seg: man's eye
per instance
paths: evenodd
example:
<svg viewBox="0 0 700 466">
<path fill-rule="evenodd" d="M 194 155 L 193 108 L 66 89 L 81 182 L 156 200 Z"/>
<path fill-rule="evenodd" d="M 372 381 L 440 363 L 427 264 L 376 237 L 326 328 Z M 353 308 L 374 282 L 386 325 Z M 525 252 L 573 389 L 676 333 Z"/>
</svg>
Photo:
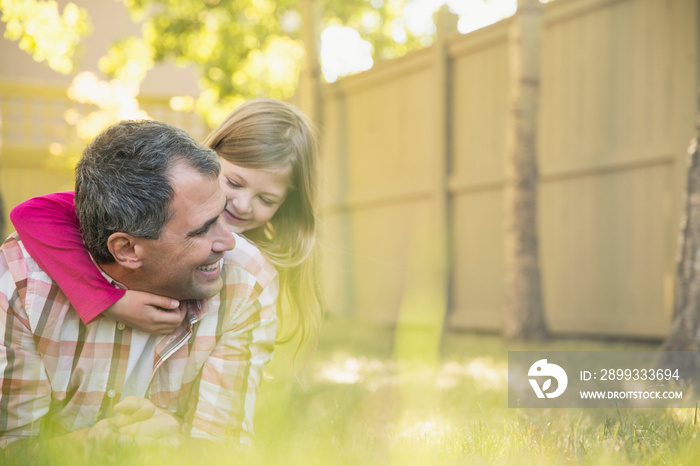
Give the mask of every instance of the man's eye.
<svg viewBox="0 0 700 466">
<path fill-rule="evenodd" d="M 209 225 L 205 227 L 193 232 L 188 235 L 190 237 L 199 237 L 203 236 L 207 234 L 211 227 L 211 225 Z"/>
</svg>

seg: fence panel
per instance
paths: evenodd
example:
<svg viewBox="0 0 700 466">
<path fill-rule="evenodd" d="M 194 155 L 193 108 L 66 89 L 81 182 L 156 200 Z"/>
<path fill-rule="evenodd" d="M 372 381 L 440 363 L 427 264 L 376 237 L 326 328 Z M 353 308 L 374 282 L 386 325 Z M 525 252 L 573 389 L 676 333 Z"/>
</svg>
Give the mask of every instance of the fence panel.
<svg viewBox="0 0 700 466">
<path fill-rule="evenodd" d="M 379 68 L 371 75 L 347 79 L 326 93 L 324 135 L 325 143 L 326 197 L 329 205 L 327 223 L 330 235 L 328 244 L 323 242 L 325 254 L 324 268 L 331 308 L 344 306 L 338 298 L 351 296 L 354 315 L 359 318 L 387 323 L 394 322 L 408 283 L 416 278 L 411 276 L 417 269 L 412 265 L 422 241 L 421 225 L 429 222 L 434 168 L 434 117 L 431 91 L 434 81 L 431 69 L 431 54 L 419 53 Z M 341 271 L 338 264 L 344 264 L 351 270 Z M 338 144 L 334 138 L 341 138 L 344 143 Z M 350 288 L 347 292 L 338 291 L 344 288 Z"/>
</svg>

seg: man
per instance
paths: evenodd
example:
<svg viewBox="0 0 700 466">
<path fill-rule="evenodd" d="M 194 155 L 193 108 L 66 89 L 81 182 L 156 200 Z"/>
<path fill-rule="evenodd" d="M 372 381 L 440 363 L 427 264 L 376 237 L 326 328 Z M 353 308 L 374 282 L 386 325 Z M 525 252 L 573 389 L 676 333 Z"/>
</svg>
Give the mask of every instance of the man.
<svg viewBox="0 0 700 466">
<path fill-rule="evenodd" d="M 130 435 L 138 441 L 145 435 L 170 442 L 177 433 L 199 438 L 233 438 L 244 442 L 251 438 L 253 409 L 264 366 L 271 358 L 277 322 L 274 306 L 277 295 L 276 272 L 255 247 L 241 237 L 233 237 L 221 216 L 226 200 L 218 184 L 219 166 L 217 154 L 195 143 L 185 132 L 161 122 L 128 120 L 106 130 L 89 145 L 76 169 L 76 208 L 86 249 L 107 278 L 116 286 L 173 297 L 186 306 L 186 316 L 180 328 L 170 335 L 159 336 L 138 332 L 103 317 L 84 326 L 61 290 L 27 253 L 17 235 L 11 235 L 0 251 L 0 446 L 50 430 L 101 442 Z"/>
</svg>

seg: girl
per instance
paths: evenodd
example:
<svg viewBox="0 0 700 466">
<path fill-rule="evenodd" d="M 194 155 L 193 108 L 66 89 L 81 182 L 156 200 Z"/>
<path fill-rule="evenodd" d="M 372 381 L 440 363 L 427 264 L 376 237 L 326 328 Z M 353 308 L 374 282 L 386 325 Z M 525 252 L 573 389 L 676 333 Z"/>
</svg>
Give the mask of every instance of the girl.
<svg viewBox="0 0 700 466">
<path fill-rule="evenodd" d="M 315 239 L 317 208 L 317 137 L 311 122 L 304 114 L 285 102 L 269 99 L 256 99 L 237 108 L 205 139 L 204 144 L 216 151 L 221 163 L 220 183 L 227 199 L 224 216 L 232 232 L 242 234 L 255 244 L 278 270 L 280 278 L 280 297 L 277 308 L 281 324 L 291 322 L 280 341 L 286 341 L 300 331 L 300 347 L 306 342 L 315 341 L 322 316 L 320 297 L 315 278 L 316 260 Z M 10 217 L 28 252 L 65 292 L 83 322 L 87 324 L 101 315 L 150 333 L 170 333 L 178 327 L 184 317 L 176 300 L 133 290 L 118 290 L 107 283 L 84 249 L 75 212 L 73 191 L 46 195 L 28 200 L 13 209 Z"/>
</svg>

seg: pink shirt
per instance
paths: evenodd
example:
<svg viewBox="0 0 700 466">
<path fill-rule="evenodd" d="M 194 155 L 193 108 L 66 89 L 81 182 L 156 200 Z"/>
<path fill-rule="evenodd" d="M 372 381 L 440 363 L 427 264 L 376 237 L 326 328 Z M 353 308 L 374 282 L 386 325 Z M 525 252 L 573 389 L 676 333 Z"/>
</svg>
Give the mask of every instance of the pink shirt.
<svg viewBox="0 0 700 466">
<path fill-rule="evenodd" d="M 93 320 L 122 297 L 126 291 L 114 287 L 107 282 L 92 261 L 84 246 L 75 209 L 74 199 L 75 193 L 70 191 L 50 194 L 27 200 L 15 207 L 10 214 L 10 218 L 26 249 L 39 266 L 57 283 L 77 312 L 81 320 L 86 324 Z"/>
</svg>

